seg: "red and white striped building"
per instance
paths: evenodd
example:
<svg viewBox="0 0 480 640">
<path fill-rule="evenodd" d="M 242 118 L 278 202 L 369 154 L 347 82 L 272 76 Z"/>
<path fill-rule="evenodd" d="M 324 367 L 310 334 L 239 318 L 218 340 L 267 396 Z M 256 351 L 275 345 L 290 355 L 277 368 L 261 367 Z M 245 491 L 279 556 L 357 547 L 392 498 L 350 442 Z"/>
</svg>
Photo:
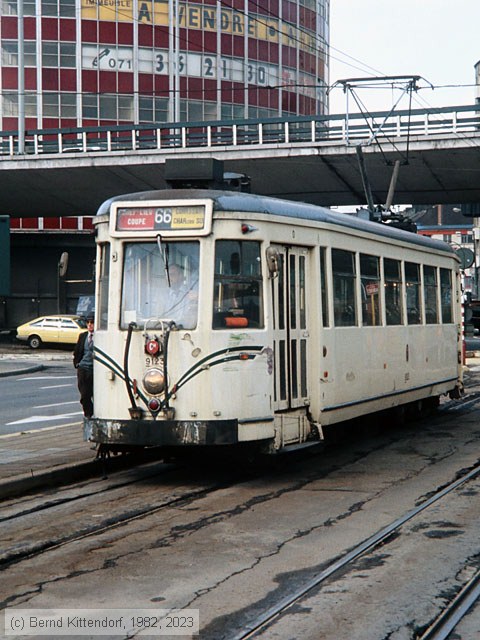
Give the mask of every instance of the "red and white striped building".
<svg viewBox="0 0 480 640">
<path fill-rule="evenodd" d="M 329 0 L 84 0 L 2 0 L 0 5 L 1 81 L 0 129 L 17 130 L 19 113 L 25 113 L 25 129 L 221 119 L 258 118 L 281 115 L 309 115 L 327 113 L 329 18 Z"/>
</svg>

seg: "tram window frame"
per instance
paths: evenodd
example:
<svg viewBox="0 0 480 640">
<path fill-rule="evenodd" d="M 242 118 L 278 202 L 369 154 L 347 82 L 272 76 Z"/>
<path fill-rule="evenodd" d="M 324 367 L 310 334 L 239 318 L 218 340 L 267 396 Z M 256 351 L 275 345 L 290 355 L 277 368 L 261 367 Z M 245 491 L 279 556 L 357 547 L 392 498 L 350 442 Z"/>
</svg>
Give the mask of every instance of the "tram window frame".
<svg viewBox="0 0 480 640">
<path fill-rule="evenodd" d="M 440 303 L 442 323 L 445 324 L 451 324 L 454 322 L 453 311 L 453 284 L 452 272 L 450 269 L 440 267 Z"/>
<path fill-rule="evenodd" d="M 380 285 L 381 281 L 380 272 L 380 257 L 373 255 L 359 253 L 361 294 L 362 312 L 362 322 L 363 326 L 382 326 L 382 312 L 380 296 Z"/>
<path fill-rule="evenodd" d="M 99 307 L 96 314 L 98 318 L 98 330 L 106 330 L 108 326 L 109 298 L 110 263 L 111 247 L 110 243 L 99 244 L 99 265 L 98 288 L 98 305 Z"/>
<path fill-rule="evenodd" d="M 320 281 L 321 301 L 321 305 L 322 327 L 329 327 L 329 306 L 328 302 L 329 298 L 328 280 L 327 273 L 327 247 L 320 247 L 319 259 L 320 263 Z"/>
<path fill-rule="evenodd" d="M 355 252 L 338 248 L 332 248 L 331 253 L 334 308 L 334 323 L 335 327 L 357 326 L 357 317 L 358 319 L 356 287 L 357 275 Z"/>
<path fill-rule="evenodd" d="M 418 325 L 422 324 L 422 303 L 421 290 L 420 267 L 419 263 L 410 262 L 405 261 L 404 265 L 405 275 L 405 286 L 407 309 L 407 321 L 409 325 Z"/>
<path fill-rule="evenodd" d="M 403 285 L 401 262 L 400 260 L 389 258 L 383 258 L 384 280 L 384 290 L 385 302 L 386 324 L 390 326 L 404 325 L 404 308 Z"/>
<path fill-rule="evenodd" d="M 431 265 L 424 265 L 422 270 L 423 272 L 423 299 L 425 315 L 425 324 L 438 324 L 439 320 L 438 299 L 438 281 L 437 268 Z"/>
<path fill-rule="evenodd" d="M 261 243 L 258 241 L 238 239 L 220 239 L 215 241 L 214 266 L 214 275 L 212 305 L 212 329 L 217 330 L 229 330 L 233 328 L 252 329 L 264 328 L 263 281 L 261 255 Z"/>
</svg>

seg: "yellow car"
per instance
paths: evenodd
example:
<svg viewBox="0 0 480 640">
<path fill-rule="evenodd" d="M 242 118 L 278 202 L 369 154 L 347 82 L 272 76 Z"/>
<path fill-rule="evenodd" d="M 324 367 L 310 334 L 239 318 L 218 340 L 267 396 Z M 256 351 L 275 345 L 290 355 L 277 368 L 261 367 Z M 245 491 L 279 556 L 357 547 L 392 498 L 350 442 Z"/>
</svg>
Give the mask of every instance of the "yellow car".
<svg viewBox="0 0 480 640">
<path fill-rule="evenodd" d="M 44 343 L 75 344 L 80 333 L 86 331 L 86 323 L 84 317 L 76 315 L 53 315 L 39 317 L 17 327 L 17 340 L 26 341 L 32 349 L 37 349 Z"/>
</svg>

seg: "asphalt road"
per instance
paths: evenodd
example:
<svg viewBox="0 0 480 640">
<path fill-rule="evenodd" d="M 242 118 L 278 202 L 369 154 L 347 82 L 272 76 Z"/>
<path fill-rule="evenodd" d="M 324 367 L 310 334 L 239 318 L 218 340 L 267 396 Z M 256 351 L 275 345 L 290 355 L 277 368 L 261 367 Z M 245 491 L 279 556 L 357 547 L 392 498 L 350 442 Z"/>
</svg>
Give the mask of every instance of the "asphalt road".
<svg viewBox="0 0 480 640">
<path fill-rule="evenodd" d="M 3 378 L 1 383 L 0 406 L 0 435 L 19 432 L 27 430 L 49 428 L 56 426 L 80 422 L 83 414 L 79 402 L 75 371 L 70 362 L 50 362 L 45 365 L 45 369 L 35 373 L 11 376 Z"/>
</svg>

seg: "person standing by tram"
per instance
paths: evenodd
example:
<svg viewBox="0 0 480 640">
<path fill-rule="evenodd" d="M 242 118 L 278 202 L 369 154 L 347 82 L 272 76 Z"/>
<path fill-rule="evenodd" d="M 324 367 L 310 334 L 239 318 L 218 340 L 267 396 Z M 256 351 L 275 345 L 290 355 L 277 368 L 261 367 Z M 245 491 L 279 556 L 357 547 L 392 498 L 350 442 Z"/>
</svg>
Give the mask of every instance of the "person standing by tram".
<svg viewBox="0 0 480 640">
<path fill-rule="evenodd" d="M 80 402 L 82 406 L 85 418 L 91 418 L 93 414 L 93 355 L 94 347 L 93 343 L 94 335 L 94 316 L 88 316 L 86 320 L 87 324 L 87 331 L 80 334 L 73 353 L 73 362 L 74 366 L 77 370 L 77 383 L 80 394 Z"/>
</svg>

